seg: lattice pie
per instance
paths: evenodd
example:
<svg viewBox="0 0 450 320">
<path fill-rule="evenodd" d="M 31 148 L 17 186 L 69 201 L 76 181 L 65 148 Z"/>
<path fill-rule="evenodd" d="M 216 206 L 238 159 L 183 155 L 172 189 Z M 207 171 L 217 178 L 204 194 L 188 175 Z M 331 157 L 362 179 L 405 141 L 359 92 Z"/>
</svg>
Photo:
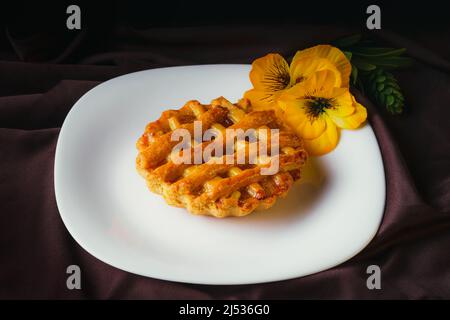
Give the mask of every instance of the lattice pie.
<svg viewBox="0 0 450 320">
<path fill-rule="evenodd" d="M 145 179 L 150 190 L 163 196 L 167 203 L 174 206 L 187 208 L 192 213 L 221 217 L 246 215 L 257 209 L 266 209 L 271 207 L 278 197 L 284 197 L 295 181 L 299 179 L 301 170 L 307 158 L 301 139 L 292 131 L 283 125 L 272 110 L 253 111 L 249 101 L 244 98 L 234 105 L 221 96 L 206 105 L 194 100 L 187 102 L 181 109 L 164 111 L 159 119 L 147 125 L 145 131 L 137 142 L 138 155 L 136 161 L 137 170 Z M 193 161 L 196 153 L 202 153 L 209 144 L 219 143 L 224 153 L 194 162 L 181 163 L 173 160 L 174 148 L 179 142 L 171 138 L 174 130 L 183 129 L 194 136 L 196 122 L 200 120 L 202 133 L 209 129 L 224 133 L 227 129 L 278 129 L 278 133 L 266 135 L 266 141 L 269 153 L 263 162 L 256 154 L 256 162 L 251 162 L 250 146 L 255 140 L 237 144 L 231 154 L 226 152 L 225 139 L 214 139 L 190 144 L 184 151 L 178 151 L 177 155 L 183 154 Z M 278 171 L 268 175 L 262 174 L 262 170 L 267 167 L 270 159 L 277 159 L 279 166 Z M 216 161 L 221 158 L 237 159 L 238 148 L 244 148 L 244 163 L 236 161 Z M 273 149 L 275 139 L 278 152 L 274 154 Z"/>
</svg>

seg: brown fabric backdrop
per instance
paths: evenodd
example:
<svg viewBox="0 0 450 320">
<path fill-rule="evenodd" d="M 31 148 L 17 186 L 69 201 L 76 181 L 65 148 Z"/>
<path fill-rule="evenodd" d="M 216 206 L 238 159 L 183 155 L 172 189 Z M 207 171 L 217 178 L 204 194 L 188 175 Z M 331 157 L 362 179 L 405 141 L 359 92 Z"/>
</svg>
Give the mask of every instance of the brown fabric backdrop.
<svg viewBox="0 0 450 320">
<path fill-rule="evenodd" d="M 450 298 L 450 126 L 450 55 L 448 30 L 430 34 L 422 33 L 409 40 L 387 31 L 375 35 L 396 46 L 405 46 L 418 63 L 411 69 L 395 72 L 407 98 L 407 112 L 401 116 L 389 116 L 382 109 L 376 108 L 364 97 L 357 96 L 369 109 L 369 117 L 378 138 L 383 156 L 387 181 L 387 204 L 382 226 L 369 246 L 353 259 L 333 269 L 302 278 L 265 284 L 234 286 L 210 286 L 177 283 L 142 277 L 113 268 L 85 252 L 71 237 L 61 221 L 55 201 L 53 182 L 54 151 L 60 128 L 67 113 L 78 98 L 101 82 L 116 76 L 137 70 L 166 66 L 214 63 L 250 63 L 255 58 L 273 51 L 289 56 L 300 48 L 326 42 L 353 31 L 335 27 L 303 26 L 231 26 L 227 27 L 196 27 L 138 30 L 123 27 L 113 30 L 106 41 L 86 31 L 75 32 L 68 41 L 61 41 L 53 34 L 35 34 L 21 38 L 8 29 L 4 40 L 13 50 L 1 53 L 0 70 L 0 298 L 141 298 L 145 299 L 212 298 L 238 299 L 283 298 Z M 69 291 L 66 287 L 66 266 L 78 264 L 82 271 L 82 290 Z M 382 269 L 382 290 L 367 290 L 366 285 L 366 267 L 377 263 Z"/>
</svg>

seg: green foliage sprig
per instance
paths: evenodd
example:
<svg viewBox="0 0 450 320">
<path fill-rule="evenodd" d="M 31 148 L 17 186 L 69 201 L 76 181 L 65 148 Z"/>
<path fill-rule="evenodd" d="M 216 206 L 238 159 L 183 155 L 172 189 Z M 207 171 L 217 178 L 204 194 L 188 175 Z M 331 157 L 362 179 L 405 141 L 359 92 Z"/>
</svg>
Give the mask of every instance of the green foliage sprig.
<svg viewBox="0 0 450 320">
<path fill-rule="evenodd" d="M 406 49 L 402 48 L 379 47 L 375 45 L 373 41 L 368 40 L 364 40 L 360 34 L 356 34 L 338 39 L 332 44 L 341 49 L 350 61 L 352 65 L 351 79 L 351 84 L 365 93 L 379 105 L 386 107 L 389 113 L 394 114 L 399 114 L 403 112 L 404 108 L 404 96 L 393 74 L 387 71 L 410 66 L 413 62 L 413 59 L 404 56 Z"/>
</svg>

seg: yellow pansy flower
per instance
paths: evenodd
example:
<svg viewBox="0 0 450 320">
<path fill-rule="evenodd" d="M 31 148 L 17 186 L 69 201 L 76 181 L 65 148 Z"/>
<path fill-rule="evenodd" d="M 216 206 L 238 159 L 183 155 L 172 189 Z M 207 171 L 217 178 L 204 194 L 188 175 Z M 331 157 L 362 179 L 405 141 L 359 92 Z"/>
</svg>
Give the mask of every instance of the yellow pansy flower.
<svg viewBox="0 0 450 320">
<path fill-rule="evenodd" d="M 367 112 L 365 108 L 357 102 L 346 87 L 336 87 L 336 74 L 333 70 L 327 69 L 316 72 L 307 79 L 285 91 L 278 98 L 278 105 L 282 111 L 282 115 L 287 124 L 293 128 L 299 136 L 304 139 L 306 149 L 310 154 L 315 156 L 322 155 L 329 152 L 335 148 L 339 139 L 339 129 L 356 129 L 367 119 Z"/>
<path fill-rule="evenodd" d="M 250 74 L 250 78 L 253 88 L 245 93 L 245 97 L 249 99 L 254 107 L 259 108 L 276 108 L 276 101 L 283 92 L 305 81 L 317 71 L 324 70 L 329 70 L 334 73 L 335 86 L 340 87 L 348 87 L 351 69 L 351 65 L 345 55 L 338 49 L 329 45 L 319 45 L 314 47 L 299 51 L 295 55 L 290 65 L 287 62 L 281 55 L 272 53 L 258 59 L 253 62 Z"/>
</svg>

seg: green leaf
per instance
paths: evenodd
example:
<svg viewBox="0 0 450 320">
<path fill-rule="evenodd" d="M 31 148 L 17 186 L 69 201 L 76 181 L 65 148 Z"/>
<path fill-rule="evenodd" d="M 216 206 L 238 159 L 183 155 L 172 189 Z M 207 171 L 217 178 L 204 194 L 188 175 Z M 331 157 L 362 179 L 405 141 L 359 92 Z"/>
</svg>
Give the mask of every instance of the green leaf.
<svg viewBox="0 0 450 320">
<path fill-rule="evenodd" d="M 408 57 L 388 57 L 384 58 L 375 58 L 367 59 L 367 62 L 374 65 L 378 67 L 382 67 L 385 69 L 392 69 L 396 68 L 409 67 L 414 61 L 414 60 Z"/>
<path fill-rule="evenodd" d="M 355 85 L 356 85 L 357 80 L 358 76 L 358 68 L 356 66 L 352 65 L 352 67 L 350 79 L 352 84 Z"/>
<path fill-rule="evenodd" d="M 356 85 L 359 90 L 360 90 L 363 95 L 365 95 L 366 91 L 366 90 L 364 86 L 364 82 L 362 81 L 361 77 L 358 77 L 357 80 Z"/>
<path fill-rule="evenodd" d="M 384 91 L 383 89 L 383 94 L 390 95 L 393 93 L 393 89 L 390 87 L 385 87 Z"/>
<path fill-rule="evenodd" d="M 379 82 L 384 82 L 386 79 L 386 77 L 382 75 L 380 75 L 376 77 L 375 80 L 376 82 L 381 83 Z"/>
<path fill-rule="evenodd" d="M 365 61 L 365 60 L 355 58 L 352 60 L 352 64 L 353 64 L 359 69 L 363 71 L 371 71 L 376 69 L 376 65 L 370 63 Z"/>
<path fill-rule="evenodd" d="M 395 101 L 393 96 L 389 95 L 387 96 L 386 97 L 386 105 L 389 106 L 393 105 L 394 101 Z"/>
<path fill-rule="evenodd" d="M 344 55 L 346 56 L 349 61 L 351 61 L 352 57 L 352 52 L 348 51 L 343 51 Z"/>
<path fill-rule="evenodd" d="M 377 105 L 385 107 L 388 112 L 392 114 L 399 114 L 403 112 L 405 100 L 399 85 L 393 75 L 385 70 L 387 70 L 411 66 L 414 60 L 408 57 L 402 56 L 406 52 L 406 48 L 378 47 L 376 43 L 371 39 L 364 38 L 359 34 L 355 34 L 335 40 L 332 44 L 340 48 L 346 56 L 351 62 L 352 68 L 350 78 L 351 84 L 363 92 L 370 96 Z"/>
<path fill-rule="evenodd" d="M 394 76 L 390 73 L 381 68 L 377 67 L 375 70 L 365 73 L 363 77 L 363 85 L 368 88 L 367 92 L 377 105 L 385 107 L 388 112 L 392 114 L 399 114 L 403 112 L 404 106 L 404 98 Z"/>
<path fill-rule="evenodd" d="M 361 34 L 353 34 L 355 35 L 346 36 L 338 39 L 332 42 L 332 45 L 343 48 L 346 47 L 354 45 L 360 41 L 361 39 Z"/>
<path fill-rule="evenodd" d="M 371 92 L 375 93 L 377 90 L 377 83 L 374 81 L 372 81 L 370 85 L 370 88 L 369 88 Z"/>
<path fill-rule="evenodd" d="M 397 99 L 402 101 L 402 102 L 404 101 L 404 97 L 401 92 L 395 91 L 394 90 L 393 94 Z"/>
<path fill-rule="evenodd" d="M 386 83 L 395 90 L 400 90 L 400 88 L 397 82 L 387 81 Z"/>
<path fill-rule="evenodd" d="M 384 95 L 379 95 L 374 97 L 379 101 L 380 103 L 381 101 L 381 105 L 386 106 L 386 96 Z"/>
<path fill-rule="evenodd" d="M 355 47 L 350 50 L 354 53 L 352 54 L 358 55 L 364 57 L 388 57 L 399 56 L 405 53 L 406 49 L 404 48 L 397 49 L 393 48 L 373 47 Z"/>
<path fill-rule="evenodd" d="M 372 39 L 364 38 L 366 39 L 362 39 L 358 42 L 358 46 L 365 47 L 370 47 L 375 46 L 376 42 Z"/>
</svg>

